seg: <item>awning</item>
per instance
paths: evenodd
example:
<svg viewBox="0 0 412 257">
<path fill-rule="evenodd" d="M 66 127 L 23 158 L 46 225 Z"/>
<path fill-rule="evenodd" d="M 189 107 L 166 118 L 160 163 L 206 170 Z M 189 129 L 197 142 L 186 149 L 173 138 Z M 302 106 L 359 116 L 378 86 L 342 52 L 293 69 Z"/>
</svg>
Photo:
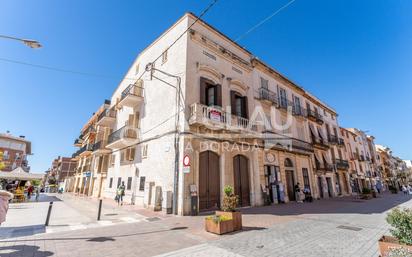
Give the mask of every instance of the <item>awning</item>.
<svg viewBox="0 0 412 257">
<path fill-rule="evenodd" d="M 312 124 L 309 123 L 309 127 L 311 132 L 314 137 L 317 137 L 317 134 L 315 129 Z"/>
<path fill-rule="evenodd" d="M 319 154 L 315 152 L 314 157 L 315 155 L 316 160 L 320 163 L 323 163 L 322 158 L 321 158 L 317 155 Z"/>
<path fill-rule="evenodd" d="M 320 128 L 318 128 L 318 132 L 320 137 L 324 140 L 326 141 L 327 139 L 323 133 L 322 129 Z"/>
<path fill-rule="evenodd" d="M 326 152 L 322 152 L 323 157 L 329 165 L 330 163 L 331 165 L 331 162 L 327 155 L 326 156 Z"/>
<path fill-rule="evenodd" d="M 43 179 L 44 175 L 43 174 L 39 174 L 29 173 L 25 171 L 20 167 L 17 168 L 10 172 L 0 171 L 0 179 L 5 179 L 24 180 L 39 180 Z"/>
</svg>

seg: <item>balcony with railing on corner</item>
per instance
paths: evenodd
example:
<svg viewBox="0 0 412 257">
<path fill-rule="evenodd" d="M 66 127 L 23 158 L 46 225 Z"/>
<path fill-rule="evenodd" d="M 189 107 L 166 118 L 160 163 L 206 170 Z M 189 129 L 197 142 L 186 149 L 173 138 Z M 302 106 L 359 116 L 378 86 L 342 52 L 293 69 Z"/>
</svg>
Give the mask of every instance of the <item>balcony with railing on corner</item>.
<svg viewBox="0 0 412 257">
<path fill-rule="evenodd" d="M 97 121 L 97 125 L 100 126 L 108 127 L 112 126 L 115 122 L 116 118 L 116 110 L 112 108 L 104 109 L 99 115 Z"/>
<path fill-rule="evenodd" d="M 111 153 L 111 149 L 107 148 L 107 140 L 101 140 L 97 142 L 93 145 L 93 152 L 97 154 L 104 154 Z"/>
<path fill-rule="evenodd" d="M 123 127 L 115 131 L 109 135 L 106 147 L 112 149 L 117 149 L 130 146 L 138 141 L 138 130 L 139 129 L 128 126 L 123 126 Z"/>
<path fill-rule="evenodd" d="M 317 137 L 316 138 L 313 134 L 311 137 L 313 146 L 318 147 L 316 148 L 327 149 L 329 148 L 329 145 L 327 141 L 321 138 Z"/>
<path fill-rule="evenodd" d="M 260 88 L 259 89 L 259 99 L 261 100 L 268 101 L 273 105 L 278 105 L 278 97 L 276 93 L 266 88 L 262 87 Z"/>
<path fill-rule="evenodd" d="M 76 138 L 74 141 L 74 146 L 79 147 L 83 144 L 83 138 L 82 140 L 79 136 L 79 138 Z"/>
<path fill-rule="evenodd" d="M 119 107 L 127 106 L 130 107 L 135 107 L 139 105 L 143 100 L 143 88 L 140 83 L 136 83 L 134 84 L 130 84 L 126 89 L 122 91 L 121 95 L 120 100 L 118 103 Z"/>
<path fill-rule="evenodd" d="M 234 115 L 226 112 L 221 107 L 207 106 L 199 103 L 195 103 L 190 106 L 189 123 L 190 125 L 199 126 L 203 126 L 213 130 L 244 131 L 248 131 L 252 132 L 257 130 L 257 126 L 249 123 L 249 119 Z"/>
<path fill-rule="evenodd" d="M 335 160 L 336 168 L 339 170 L 348 170 L 349 168 L 349 162 L 347 160 L 337 159 Z"/>
<path fill-rule="evenodd" d="M 310 109 L 307 109 L 307 117 L 311 120 L 318 123 L 319 124 L 323 124 L 323 119 L 322 115 L 317 112 Z"/>
</svg>

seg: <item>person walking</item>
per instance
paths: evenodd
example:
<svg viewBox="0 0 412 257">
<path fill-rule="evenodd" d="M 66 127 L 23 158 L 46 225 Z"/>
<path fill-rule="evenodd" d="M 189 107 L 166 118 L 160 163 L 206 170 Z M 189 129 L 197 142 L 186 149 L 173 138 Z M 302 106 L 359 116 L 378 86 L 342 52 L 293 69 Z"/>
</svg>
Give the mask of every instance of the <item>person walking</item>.
<svg viewBox="0 0 412 257">
<path fill-rule="evenodd" d="M 378 193 L 379 194 L 380 194 L 382 189 L 382 185 L 381 181 L 378 181 L 376 185 L 376 189 Z"/>
<path fill-rule="evenodd" d="M 120 184 L 118 188 L 117 189 L 116 194 L 116 198 L 118 205 L 123 205 L 123 198 L 125 194 L 125 188 L 124 181 L 122 181 L 121 186 Z"/>
<path fill-rule="evenodd" d="M 7 211 L 8 213 L 9 201 L 11 199 L 13 199 L 13 194 L 9 192 L 4 190 L 0 190 L 0 224 L 4 222 L 6 219 Z"/>
<path fill-rule="evenodd" d="M 297 183 L 294 188 L 295 194 L 295 196 L 296 202 L 301 203 L 302 201 L 300 195 L 300 187 L 299 183 Z"/>
<path fill-rule="evenodd" d="M 27 193 L 28 199 L 31 199 L 31 196 L 33 192 L 33 186 L 31 185 L 30 184 L 27 190 Z"/>
<path fill-rule="evenodd" d="M 40 191 L 40 187 L 38 187 L 40 186 L 36 187 L 35 192 L 36 193 L 35 200 L 38 201 L 39 199 Z"/>
<path fill-rule="evenodd" d="M 402 185 L 402 191 L 406 196 L 407 192 L 407 189 L 405 185 Z"/>
</svg>

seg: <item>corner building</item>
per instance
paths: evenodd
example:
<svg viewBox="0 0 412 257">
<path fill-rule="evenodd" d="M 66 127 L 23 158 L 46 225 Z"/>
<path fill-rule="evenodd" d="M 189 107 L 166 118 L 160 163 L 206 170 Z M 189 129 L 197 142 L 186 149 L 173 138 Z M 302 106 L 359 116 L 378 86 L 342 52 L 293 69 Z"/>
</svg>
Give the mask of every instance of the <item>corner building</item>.
<svg viewBox="0 0 412 257">
<path fill-rule="evenodd" d="M 172 48 L 166 49 L 197 19 L 193 14 L 187 13 L 142 52 L 138 56 L 112 95 L 110 103 L 101 113 L 110 112 L 114 118 L 105 124 L 108 131 L 106 148 L 111 150 L 102 196 L 114 198 L 117 186 L 124 182 L 126 186 L 125 201 L 134 204 L 157 211 L 171 211 L 175 192 L 177 211 L 179 215 L 190 215 L 193 210 L 206 211 L 221 207 L 224 185 L 232 185 L 240 199 L 240 207 L 259 206 L 269 202 L 275 204 L 297 200 L 293 189 L 297 183 L 315 198 L 325 198 L 348 194 L 348 177 L 336 171 L 349 169 L 347 158 L 342 154 L 343 140 L 341 136 L 336 111 L 284 76 L 205 22 L 200 19 Z M 183 167 L 183 159 L 187 155 L 190 160 L 190 167 Z M 175 178 L 176 164 L 179 172 Z"/>
</svg>

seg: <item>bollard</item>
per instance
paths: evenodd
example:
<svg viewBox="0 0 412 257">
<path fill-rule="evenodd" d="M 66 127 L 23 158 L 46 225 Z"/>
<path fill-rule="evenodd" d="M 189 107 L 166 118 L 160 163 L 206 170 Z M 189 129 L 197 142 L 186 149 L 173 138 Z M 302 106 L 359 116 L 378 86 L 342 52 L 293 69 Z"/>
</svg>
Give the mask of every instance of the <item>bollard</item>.
<svg viewBox="0 0 412 257">
<path fill-rule="evenodd" d="M 101 213 L 102 203 L 102 199 L 100 199 L 99 202 L 98 213 L 97 220 L 100 221 Z"/>
<path fill-rule="evenodd" d="M 46 219 L 45 226 L 48 226 L 49 224 L 50 217 L 53 205 L 53 202 L 50 202 L 49 205 L 48 211 Z"/>
</svg>

